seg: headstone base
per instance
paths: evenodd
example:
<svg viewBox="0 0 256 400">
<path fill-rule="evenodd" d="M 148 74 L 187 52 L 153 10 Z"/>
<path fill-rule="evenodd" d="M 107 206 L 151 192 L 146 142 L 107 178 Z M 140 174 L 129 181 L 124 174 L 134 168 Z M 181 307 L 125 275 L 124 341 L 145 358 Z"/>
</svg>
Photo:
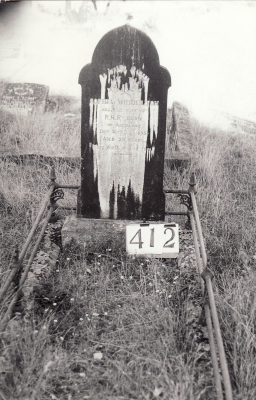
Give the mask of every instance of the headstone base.
<svg viewBox="0 0 256 400">
<path fill-rule="evenodd" d="M 111 251 L 119 250 L 117 251 L 126 251 L 126 225 L 142 223 L 142 221 L 120 220 L 98 219 L 77 218 L 74 214 L 67 217 L 63 225 L 61 233 L 62 241 L 62 247 L 64 248 L 72 244 L 74 246 L 80 247 L 82 250 L 96 253 L 108 250 Z M 176 254 L 167 254 L 161 256 L 164 258 L 174 258 L 178 256 Z M 160 221 L 154 223 L 161 223 Z"/>
<path fill-rule="evenodd" d="M 61 234 L 62 238 L 62 244 L 63 248 L 72 243 L 85 250 L 95 252 L 100 251 L 103 249 L 112 249 L 110 250 L 119 249 L 125 251 L 125 230 L 127 223 L 132 221 L 102 219 L 94 219 L 78 218 L 74 215 L 69 215 L 66 219 L 63 226 Z"/>
</svg>

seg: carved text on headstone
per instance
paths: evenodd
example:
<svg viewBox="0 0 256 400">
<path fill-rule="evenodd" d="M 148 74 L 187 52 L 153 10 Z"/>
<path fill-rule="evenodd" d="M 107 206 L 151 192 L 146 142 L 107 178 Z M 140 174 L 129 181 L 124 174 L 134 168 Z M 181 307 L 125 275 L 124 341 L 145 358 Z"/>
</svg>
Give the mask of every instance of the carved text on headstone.
<svg viewBox="0 0 256 400">
<path fill-rule="evenodd" d="M 115 200 L 113 213 L 115 218 L 117 217 L 117 208 L 118 188 L 125 188 L 132 187 L 135 196 L 140 204 L 142 200 L 145 165 L 145 159 L 150 160 L 155 151 L 155 141 L 158 129 L 158 115 L 159 101 L 147 101 L 149 78 L 133 66 L 130 71 L 132 76 L 126 81 L 127 70 L 125 66 L 120 65 L 113 69 L 108 70 L 108 74 L 100 75 L 101 89 L 101 99 L 90 99 L 90 128 L 93 132 L 93 140 L 92 145 L 94 156 L 94 179 L 98 178 L 98 186 L 101 215 L 104 219 L 109 217 L 110 192 Z M 144 95 L 144 102 L 142 99 L 142 90 Z"/>
</svg>

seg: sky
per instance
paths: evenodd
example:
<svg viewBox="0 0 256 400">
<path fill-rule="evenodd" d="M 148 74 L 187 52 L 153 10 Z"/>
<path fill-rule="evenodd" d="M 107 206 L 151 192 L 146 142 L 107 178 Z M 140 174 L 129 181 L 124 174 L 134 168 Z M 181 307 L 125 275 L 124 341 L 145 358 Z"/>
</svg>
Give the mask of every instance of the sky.
<svg viewBox="0 0 256 400">
<path fill-rule="evenodd" d="M 223 112 L 256 122 L 256 2 L 252 1 L 139 1 L 109 1 L 97 0 L 97 12 L 90 0 L 84 3 L 85 20 L 79 23 L 66 21 L 65 13 L 66 1 L 35 1 L 23 2 L 22 6 L 0 14 L 0 49 L 8 43 L 20 43 L 21 49 L 19 59 L 3 57 L 0 61 L 0 79 L 5 79 L 11 82 L 28 82 L 49 85 L 51 94 L 61 94 L 81 96 L 81 89 L 78 83 L 78 75 L 83 66 L 90 62 L 95 47 L 102 36 L 110 30 L 127 23 L 145 32 L 153 41 L 158 51 L 161 64 L 169 70 L 172 78 L 172 86 L 169 90 L 167 106 L 171 107 L 173 101 L 178 101 L 187 106 L 191 114 L 203 122 L 218 125 L 226 124 Z M 82 1 L 72 1 L 72 10 L 79 12 Z"/>
</svg>

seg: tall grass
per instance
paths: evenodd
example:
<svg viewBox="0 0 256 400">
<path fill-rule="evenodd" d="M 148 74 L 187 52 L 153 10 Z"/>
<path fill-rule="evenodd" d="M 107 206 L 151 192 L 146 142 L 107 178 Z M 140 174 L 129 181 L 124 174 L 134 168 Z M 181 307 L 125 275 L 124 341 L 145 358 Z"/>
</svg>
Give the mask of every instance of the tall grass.
<svg viewBox="0 0 256 400">
<path fill-rule="evenodd" d="M 220 258 L 228 267 L 228 263 L 238 256 L 239 250 L 243 249 L 251 255 L 255 254 L 255 245 L 256 233 L 254 228 L 256 220 L 255 190 L 256 174 L 256 161 L 255 157 L 256 145 L 256 136 L 233 135 L 226 132 L 210 130 L 200 126 L 195 121 L 193 126 L 194 144 L 192 169 L 196 171 L 197 182 L 197 196 L 202 224 L 209 254 L 212 258 L 213 265 L 217 268 Z M 221 268 L 216 271 L 222 272 Z M 230 264 L 229 268 L 234 268 Z"/>
<path fill-rule="evenodd" d="M 54 107 L 53 111 L 42 114 L 35 111 L 28 116 L 14 115 L 0 108 L 0 121 L 1 143 L 0 155 L 5 153 L 14 154 L 38 154 L 50 156 L 71 157 L 80 157 L 80 119 L 79 106 L 76 99 L 69 99 L 65 102 L 57 98 L 54 101 Z"/>
<path fill-rule="evenodd" d="M 34 292 L 34 305 L 24 319 L 14 318 L 9 324 L 5 335 L 1 337 L 0 348 L 1 352 L 0 397 L 10 399 L 129 399 L 215 399 L 212 369 L 205 327 L 201 317 L 201 299 L 196 270 L 189 267 L 188 261 L 165 263 L 157 260 L 133 259 L 118 250 L 107 252 L 100 248 L 92 254 L 84 252 L 72 245 L 63 252 L 55 269 L 39 283 Z M 255 202 L 256 154 L 255 137 L 234 134 L 202 126 L 196 121 L 192 121 L 193 144 L 190 169 L 183 172 L 165 171 L 165 187 L 187 188 L 191 171 L 195 171 L 197 180 L 197 201 L 205 238 L 210 268 L 215 275 L 214 290 L 235 399 L 255 400 L 256 396 L 255 381 L 255 258 L 255 229 L 256 207 Z M 22 163 L 16 158 L 4 156 L 0 162 L 0 201 L 1 279 L 2 283 L 10 264 L 14 244 L 23 242 L 37 213 L 43 195 L 47 189 L 51 164 L 55 164 L 58 182 L 80 184 L 80 160 L 59 159 L 60 155 L 78 157 L 80 153 L 79 113 L 70 120 L 63 116 L 69 110 L 66 102 L 59 101 L 59 110 L 41 115 L 34 114 L 27 117 L 14 117 L 2 111 L 1 125 L 2 153 L 33 153 L 56 157 L 50 160 L 35 157 Z M 76 191 L 66 191 L 62 204 L 76 205 Z"/>
</svg>

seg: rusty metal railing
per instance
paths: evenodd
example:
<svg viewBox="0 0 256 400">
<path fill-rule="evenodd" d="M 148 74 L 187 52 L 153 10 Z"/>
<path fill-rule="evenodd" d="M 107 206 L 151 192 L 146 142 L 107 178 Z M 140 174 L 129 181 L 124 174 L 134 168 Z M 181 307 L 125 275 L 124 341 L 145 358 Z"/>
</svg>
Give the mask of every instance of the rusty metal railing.
<svg viewBox="0 0 256 400">
<path fill-rule="evenodd" d="M 42 204 L 37 217 L 23 246 L 19 255 L 17 247 L 16 247 L 11 271 L 3 286 L 0 290 L 0 302 L 8 290 L 12 282 L 15 282 L 15 292 L 2 319 L 0 326 L 0 333 L 4 331 L 12 314 L 14 307 L 22 296 L 22 288 L 27 277 L 31 266 L 51 217 L 56 207 L 56 201 L 64 197 L 64 194 L 61 188 L 78 189 L 79 185 L 61 185 L 56 182 L 55 168 L 52 168 L 50 172 L 50 183 L 49 188 L 42 202 Z M 46 214 L 40 232 L 32 250 L 28 261 L 23 273 L 21 273 L 23 261 L 33 237 L 46 211 Z"/>
<path fill-rule="evenodd" d="M 189 184 L 189 190 L 184 190 L 172 189 L 163 191 L 167 194 L 172 193 L 177 194 L 181 196 L 181 204 L 187 205 L 188 211 L 186 212 L 169 212 L 165 215 L 187 215 L 191 225 L 195 249 L 196 259 L 202 294 L 204 301 L 204 309 L 209 339 L 210 348 L 217 398 L 219 400 L 223 400 L 223 393 L 219 369 L 218 358 L 219 356 L 225 394 L 225 400 L 231 400 L 233 399 L 229 373 L 223 343 L 214 296 L 212 285 L 212 281 L 213 275 L 207 266 L 207 255 L 204 242 L 199 214 L 197 206 L 195 194 L 196 194 L 195 185 L 196 185 L 194 172 L 192 173 Z M 215 341 L 218 345 L 216 350 Z"/>
<path fill-rule="evenodd" d="M 191 177 L 188 190 L 183 190 L 173 189 L 164 191 L 166 194 L 171 193 L 181 195 L 181 203 L 187 206 L 188 212 L 166 212 L 166 215 L 187 215 L 190 221 L 195 248 L 198 272 L 202 293 L 204 300 L 204 308 L 208 332 L 211 355 L 213 365 L 214 377 L 217 395 L 217 400 L 223 400 L 223 394 L 218 362 L 219 357 L 225 393 L 225 400 L 232 400 L 232 392 L 230 380 L 220 327 L 215 303 L 212 285 L 212 279 L 213 275 L 207 265 L 207 256 L 202 231 L 195 195 L 196 192 L 195 187 L 196 183 L 194 173 Z M 37 217 L 26 240 L 20 253 L 16 250 L 12 270 L 3 286 L 0 290 L 0 301 L 1 301 L 11 284 L 20 273 L 19 283 L 16 279 L 16 290 L 3 319 L 0 326 L 0 333 L 4 331 L 7 325 L 15 305 L 21 296 L 22 287 L 27 277 L 30 268 L 46 229 L 47 225 L 56 206 L 55 204 L 58 199 L 62 198 L 62 188 L 67 188 L 78 189 L 79 185 L 60 185 L 56 183 L 55 169 L 52 169 L 50 175 L 50 187 L 46 194 Z M 47 208 L 47 213 L 40 232 L 23 273 L 21 274 L 22 264 L 30 243 Z M 215 341 L 218 345 L 216 350 Z"/>
</svg>

